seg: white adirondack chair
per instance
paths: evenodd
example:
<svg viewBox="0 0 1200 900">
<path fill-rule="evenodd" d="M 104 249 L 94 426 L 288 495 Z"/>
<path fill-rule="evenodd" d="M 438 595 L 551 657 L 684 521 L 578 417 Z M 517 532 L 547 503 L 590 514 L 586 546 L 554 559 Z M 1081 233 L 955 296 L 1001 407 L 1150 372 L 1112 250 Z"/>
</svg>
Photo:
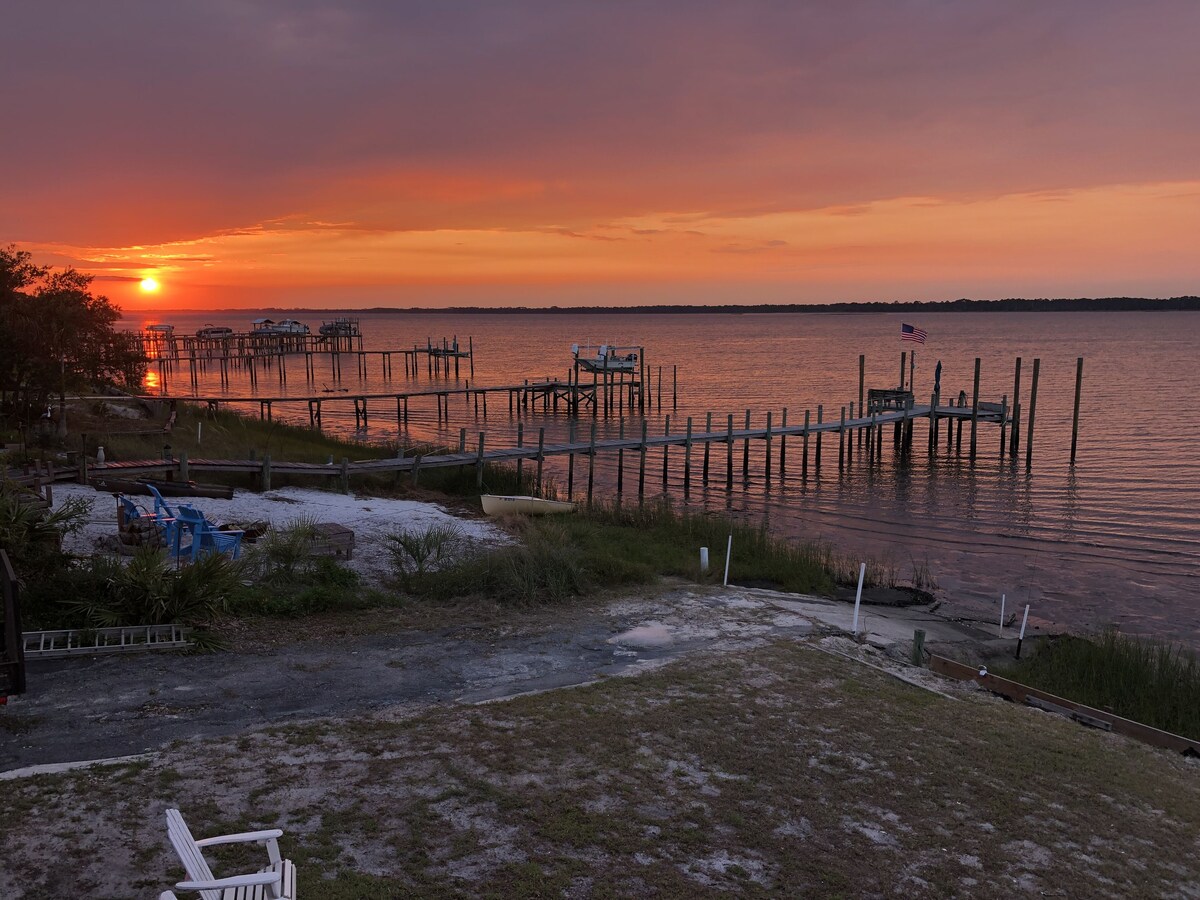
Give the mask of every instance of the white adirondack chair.
<svg viewBox="0 0 1200 900">
<path fill-rule="evenodd" d="M 178 809 L 168 809 L 166 813 L 169 838 L 178 854 L 189 879 L 176 884 L 176 890 L 197 891 L 204 900 L 296 900 L 296 882 L 295 869 L 291 861 L 280 857 L 277 840 L 284 833 L 278 829 L 266 830 L 195 840 Z M 256 873 L 216 879 L 200 851 L 203 847 L 245 842 L 258 842 L 266 845 L 270 864 Z M 160 900 L 170 900 L 174 895 L 167 892 L 160 896 Z"/>
</svg>

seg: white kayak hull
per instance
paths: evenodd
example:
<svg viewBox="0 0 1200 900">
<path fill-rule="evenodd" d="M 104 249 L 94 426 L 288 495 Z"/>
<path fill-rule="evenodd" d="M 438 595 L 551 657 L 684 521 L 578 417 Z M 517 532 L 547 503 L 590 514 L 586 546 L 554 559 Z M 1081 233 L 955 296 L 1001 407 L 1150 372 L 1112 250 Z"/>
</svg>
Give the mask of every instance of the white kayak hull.
<svg viewBox="0 0 1200 900">
<path fill-rule="evenodd" d="M 481 495 L 482 510 L 489 516 L 514 515 L 540 515 L 575 512 L 576 504 L 572 502 L 550 500 L 529 496 Z"/>
</svg>

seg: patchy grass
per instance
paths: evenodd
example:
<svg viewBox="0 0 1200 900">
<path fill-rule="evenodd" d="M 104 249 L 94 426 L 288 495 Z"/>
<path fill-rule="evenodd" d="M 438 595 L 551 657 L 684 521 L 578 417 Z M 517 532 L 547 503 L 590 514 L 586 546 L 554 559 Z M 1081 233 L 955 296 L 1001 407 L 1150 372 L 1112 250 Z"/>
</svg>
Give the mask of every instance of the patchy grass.
<svg viewBox="0 0 1200 900">
<path fill-rule="evenodd" d="M 997 673 L 1085 705 L 1107 710 L 1126 718 L 1200 741 L 1200 665 L 1195 654 L 1179 646 L 1142 638 L 1121 635 L 1112 629 L 1090 639 L 1065 635 L 1047 642 L 1034 654 Z"/>
<path fill-rule="evenodd" d="M 1123 897 L 1186 894 L 1200 878 L 1193 825 L 1200 817 L 1195 763 L 973 693 L 953 702 L 792 642 L 738 655 L 695 660 L 635 678 L 479 706 L 435 710 L 415 716 L 318 721 L 248 734 L 232 741 L 182 743 L 153 762 L 11 781 L 0 814 L 0 896 L 22 898 L 65 892 L 101 896 L 153 893 L 183 875 L 165 838 L 161 811 L 178 804 L 198 835 L 278 825 L 286 830 L 282 848 L 299 864 L 304 891 L 323 898 L 394 897 L 850 896 L 873 895 L 1006 897 L 1026 893 Z M 213 851 L 218 874 L 246 864 Z"/>
<path fill-rule="evenodd" d="M 725 519 L 675 511 L 663 503 L 641 508 L 596 506 L 568 516 L 509 519 L 509 526 L 521 540 L 513 545 L 454 556 L 428 571 L 414 571 L 411 565 L 400 569 L 406 589 L 417 596 L 441 600 L 479 594 L 501 604 L 526 605 L 542 602 L 558 603 L 598 588 L 651 584 L 663 577 L 682 577 L 700 583 L 711 583 L 722 577 L 727 536 L 733 534 L 736 561 L 734 583 L 767 586 L 798 593 L 832 594 L 842 568 L 827 545 L 789 542 L 771 537 L 765 530 L 735 524 Z M 699 547 L 709 546 L 712 563 L 708 573 L 699 570 Z"/>
</svg>

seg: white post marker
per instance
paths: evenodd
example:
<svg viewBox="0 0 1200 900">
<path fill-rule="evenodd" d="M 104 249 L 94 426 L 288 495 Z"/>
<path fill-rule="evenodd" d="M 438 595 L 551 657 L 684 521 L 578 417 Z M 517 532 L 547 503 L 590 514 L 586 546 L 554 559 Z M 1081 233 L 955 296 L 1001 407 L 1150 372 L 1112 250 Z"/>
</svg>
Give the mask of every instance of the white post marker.
<svg viewBox="0 0 1200 900">
<path fill-rule="evenodd" d="M 197 421 L 197 445 L 201 444 L 202 426 L 202 421 Z"/>
<path fill-rule="evenodd" d="M 723 585 L 728 586 L 729 573 L 732 545 L 732 533 L 730 533 L 728 538 L 726 560 L 724 572 L 724 578 Z"/>
<path fill-rule="evenodd" d="M 853 619 L 852 634 L 857 636 L 858 631 L 859 611 L 866 567 L 865 562 L 860 564 L 860 571 L 854 608 Z"/>
<path fill-rule="evenodd" d="M 707 573 L 709 570 L 709 547 L 700 547 L 700 568 L 702 573 Z"/>
<path fill-rule="evenodd" d="M 1000 613 L 998 637 L 1003 637 L 1004 618 L 1006 595 L 1002 594 Z"/>
<path fill-rule="evenodd" d="M 1016 650 L 1015 658 L 1019 660 L 1027 622 L 1030 605 L 1026 604 L 1023 617 Z"/>
</svg>

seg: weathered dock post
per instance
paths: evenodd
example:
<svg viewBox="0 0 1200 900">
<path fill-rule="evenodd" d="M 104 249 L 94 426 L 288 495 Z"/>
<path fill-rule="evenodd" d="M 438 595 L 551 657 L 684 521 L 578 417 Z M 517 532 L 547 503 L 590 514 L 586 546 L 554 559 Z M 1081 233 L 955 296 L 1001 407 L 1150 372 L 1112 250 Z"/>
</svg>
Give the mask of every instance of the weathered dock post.
<svg viewBox="0 0 1200 900">
<path fill-rule="evenodd" d="M 181 481 L 185 482 L 189 481 L 189 460 L 187 450 L 181 450 L 179 454 L 178 464 L 179 468 L 179 476 Z"/>
<path fill-rule="evenodd" d="M 816 434 L 815 455 L 814 461 L 816 473 L 819 475 L 821 467 L 822 455 L 822 443 L 823 433 L 819 428 Z M 816 423 L 819 427 L 823 422 L 823 405 L 818 404 L 817 411 Z"/>
<path fill-rule="evenodd" d="M 847 440 L 846 457 L 846 466 L 852 466 L 855 437 L 855 431 L 861 429 L 852 429 Z M 855 405 L 853 399 L 849 404 L 849 419 L 853 421 L 855 412 Z"/>
<path fill-rule="evenodd" d="M 481 489 L 483 485 L 484 467 L 485 432 L 478 432 L 478 445 L 476 465 L 476 487 Z"/>
<path fill-rule="evenodd" d="M 459 454 L 464 455 L 466 454 L 466 427 L 461 427 L 459 435 L 459 445 L 458 450 Z"/>
<path fill-rule="evenodd" d="M 689 416 L 686 423 L 685 446 L 684 479 L 684 496 L 687 497 L 690 493 L 691 463 L 693 426 L 693 418 Z"/>
<path fill-rule="evenodd" d="M 574 471 L 575 465 L 575 454 L 574 450 L 576 421 L 573 418 L 568 424 L 568 474 L 567 499 L 571 501 L 573 494 Z"/>
<path fill-rule="evenodd" d="M 347 457 L 343 457 L 341 461 L 340 472 L 341 488 L 343 494 L 350 494 L 349 461 Z"/>
<path fill-rule="evenodd" d="M 1001 410 L 999 433 L 1000 438 L 999 443 L 999 452 L 998 459 L 1003 460 L 1006 450 L 1007 437 L 1005 428 L 1009 416 L 1008 399 L 1007 394 L 1002 397 Z"/>
<path fill-rule="evenodd" d="M 1026 469 L 1031 468 L 1032 462 L 1034 426 L 1036 407 L 1037 392 L 1040 370 L 1040 359 L 1035 357 L 1031 383 L 1026 441 Z"/>
<path fill-rule="evenodd" d="M 970 449 L 969 458 L 973 463 L 976 459 L 977 445 L 977 435 L 981 365 L 981 359 L 977 357 L 974 362 L 974 375 L 972 399 L 972 407 L 970 437 Z"/>
<path fill-rule="evenodd" d="M 706 437 L 704 444 L 702 471 L 702 482 L 704 487 L 707 488 L 709 480 L 710 464 L 710 453 L 712 441 Z M 712 431 L 712 415 L 711 411 L 706 414 L 706 422 L 705 431 L 706 435 L 711 435 Z"/>
<path fill-rule="evenodd" d="M 645 476 L 647 453 L 647 445 L 648 423 L 644 418 L 641 423 L 641 438 L 639 450 L 639 469 L 638 492 L 639 502 L 641 502 L 644 496 Z"/>
<path fill-rule="evenodd" d="M 618 450 L 617 485 L 617 498 L 619 499 L 623 493 L 624 457 L 625 448 L 621 445 Z M 623 442 L 625 438 L 625 419 L 622 413 L 619 423 L 619 433 L 618 437 L 619 441 Z"/>
<path fill-rule="evenodd" d="M 865 354 L 860 354 L 859 359 L 859 376 L 858 407 L 861 416 L 865 410 L 864 404 L 865 396 Z M 859 446 L 862 447 L 863 441 L 863 432 L 860 428 L 859 433 Z"/>
<path fill-rule="evenodd" d="M 779 472 L 781 478 L 786 474 L 786 433 L 781 433 L 779 441 Z M 785 432 L 787 427 L 787 417 L 788 411 L 786 407 L 782 409 L 781 418 L 781 430 Z"/>
<path fill-rule="evenodd" d="M 743 441 L 742 472 L 742 476 L 744 481 L 748 479 L 749 473 L 749 446 L 750 444 L 749 431 L 751 424 L 751 410 L 747 409 L 745 415 L 745 427 L 746 435 Z"/>
<path fill-rule="evenodd" d="M 768 411 L 766 415 L 766 422 L 764 438 L 765 450 L 764 478 L 766 482 L 770 482 L 771 476 L 772 449 L 771 445 L 772 437 L 772 412 Z"/>
<path fill-rule="evenodd" d="M 929 422 L 928 443 L 928 455 L 933 456 L 936 451 L 938 420 L 937 416 L 938 394 L 935 390 L 931 395 Z"/>
<path fill-rule="evenodd" d="M 726 441 L 727 447 L 727 479 L 726 491 L 732 491 L 733 483 L 733 456 L 734 452 L 733 421 L 733 415 L 728 413 L 727 426 L 727 437 Z"/>
<path fill-rule="evenodd" d="M 538 440 L 538 451 L 536 469 L 536 482 L 537 494 L 541 494 L 543 482 L 543 471 L 545 455 L 544 453 L 545 437 L 545 428 L 540 426 Z"/>
<path fill-rule="evenodd" d="M 802 479 L 807 479 L 808 475 L 809 445 L 810 415 L 810 411 L 806 409 L 804 419 L 804 424 L 802 442 L 802 462 L 801 473 Z"/>
<path fill-rule="evenodd" d="M 1013 412 L 1009 453 L 1011 457 L 1015 458 L 1018 452 L 1019 442 L 1020 416 L 1020 393 L 1022 358 L 1017 356 L 1015 363 L 1013 397 Z"/>
<path fill-rule="evenodd" d="M 663 449 L 662 482 L 665 487 L 668 483 L 669 444 L 664 442 Z M 670 425 L 671 417 L 669 413 L 665 418 L 664 431 L 664 438 L 670 438 Z"/>
<path fill-rule="evenodd" d="M 519 421 L 517 424 L 516 445 L 518 449 L 523 448 L 524 427 L 524 423 Z M 518 456 L 516 467 L 518 494 L 521 489 L 522 482 L 523 458 Z"/>
<path fill-rule="evenodd" d="M 1072 436 L 1070 458 L 1070 464 L 1074 466 L 1076 459 L 1081 391 L 1084 358 L 1080 356 L 1077 360 L 1077 367 L 1072 426 Z"/>
<path fill-rule="evenodd" d="M 593 419 L 590 430 L 589 448 L 587 495 L 587 502 L 590 507 L 593 497 L 594 474 L 596 451 L 597 422 Z"/>
<path fill-rule="evenodd" d="M 846 406 L 841 407 L 840 422 L 838 431 L 839 437 L 838 460 L 838 467 L 839 473 L 845 470 L 845 448 Z"/>
</svg>

